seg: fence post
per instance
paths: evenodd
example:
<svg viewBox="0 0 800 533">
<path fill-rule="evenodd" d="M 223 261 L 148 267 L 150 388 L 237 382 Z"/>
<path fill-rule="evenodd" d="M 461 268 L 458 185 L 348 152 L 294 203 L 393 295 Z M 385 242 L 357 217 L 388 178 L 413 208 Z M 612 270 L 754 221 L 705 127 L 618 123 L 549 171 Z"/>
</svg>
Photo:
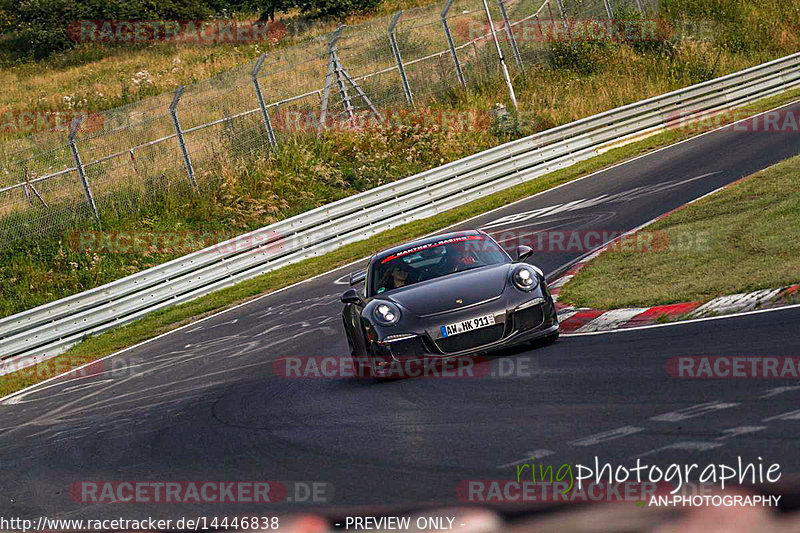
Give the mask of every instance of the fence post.
<svg viewBox="0 0 800 533">
<path fill-rule="evenodd" d="M 346 86 L 346 81 L 344 75 L 342 66 L 335 48 L 335 47 L 331 49 L 332 59 L 334 66 L 334 70 L 337 86 L 339 90 L 340 96 L 345 106 L 345 110 L 352 125 L 355 125 L 355 119 L 354 110 Z"/>
<path fill-rule="evenodd" d="M 258 79 L 259 72 L 266 58 L 266 54 L 262 54 L 257 60 L 251 75 L 255 89 L 264 124 L 267 131 L 268 140 L 273 151 L 277 151 L 277 144 L 275 136 L 260 86 Z"/>
<path fill-rule="evenodd" d="M 613 10 L 609 0 L 604 0 L 604 3 L 608 18 L 611 20 L 613 19 Z"/>
<path fill-rule="evenodd" d="M 389 37 L 394 56 L 397 64 L 405 95 L 406 101 L 409 105 L 413 105 L 413 96 L 408 81 L 405 69 L 397 42 L 395 32 L 396 26 L 403 12 L 399 11 L 393 15 L 393 16 L 389 26 Z"/>
<path fill-rule="evenodd" d="M 177 114 L 177 106 L 185 89 L 185 86 L 179 86 L 175 93 L 169 108 L 169 111 L 172 118 L 186 167 L 189 179 L 193 189 L 197 192 L 198 190 L 198 186 L 194 176 L 194 172 L 189 152 L 186 146 L 184 136 Z"/>
<path fill-rule="evenodd" d="M 321 104 L 320 119 L 318 129 L 318 135 L 321 135 L 326 126 L 326 121 L 329 102 L 330 93 L 336 68 L 332 49 L 341 34 L 343 27 L 341 24 L 332 35 L 331 39 L 328 44 L 328 67 L 325 79 L 324 88 L 321 98 Z"/>
<path fill-rule="evenodd" d="M 483 0 L 483 4 L 492 36 L 496 49 L 505 81 L 509 91 L 510 98 L 515 109 L 518 110 L 517 102 L 513 86 L 497 36 L 491 16 L 487 1 L 488 0 Z"/>
<path fill-rule="evenodd" d="M 643 16 L 646 15 L 646 11 L 641 1 L 642 0 L 635 0 L 636 2 L 636 4 L 640 12 Z"/>
<path fill-rule="evenodd" d="M 68 136 L 68 140 L 75 164 L 76 164 L 78 174 L 82 184 L 87 201 L 91 208 L 95 219 L 99 220 L 99 215 L 93 195 L 88 180 L 86 176 L 84 167 L 79 154 L 75 141 L 75 137 L 82 122 L 84 117 L 81 113 L 71 122 L 70 132 Z"/>
<path fill-rule="evenodd" d="M 566 30 L 567 37 L 571 37 L 570 32 L 568 18 L 563 2 L 563 0 L 557 0 L 558 5 L 560 13 L 564 22 L 565 32 Z"/>
<path fill-rule="evenodd" d="M 524 67 L 518 47 L 505 6 L 505 0 L 496 0 L 500 8 L 502 16 L 504 20 L 505 29 L 511 43 L 513 53 L 519 68 L 524 72 Z"/>
<path fill-rule="evenodd" d="M 363 90 L 353 78 L 349 74 L 339 59 L 338 54 L 334 50 L 334 56 L 339 74 L 346 80 L 370 109 L 377 119 L 381 121 L 383 117 Z"/>
<path fill-rule="evenodd" d="M 455 65 L 457 75 L 463 88 L 466 89 L 466 84 L 457 53 L 447 20 L 447 15 L 454 0 L 447 0 L 446 4 L 441 14 L 441 21 L 444 29 L 451 55 Z"/>
</svg>

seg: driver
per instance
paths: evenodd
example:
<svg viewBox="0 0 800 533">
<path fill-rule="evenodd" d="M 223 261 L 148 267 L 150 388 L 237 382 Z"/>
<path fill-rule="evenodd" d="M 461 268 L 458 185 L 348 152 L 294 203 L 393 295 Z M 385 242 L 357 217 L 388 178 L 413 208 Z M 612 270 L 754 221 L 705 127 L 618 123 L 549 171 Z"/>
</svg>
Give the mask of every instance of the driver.
<svg viewBox="0 0 800 533">
<path fill-rule="evenodd" d="M 391 290 L 405 286 L 409 283 L 408 277 L 410 273 L 400 265 L 396 265 L 386 270 L 383 275 L 378 285 L 386 291 Z"/>
<path fill-rule="evenodd" d="M 467 243 L 459 243 L 451 246 L 448 251 L 447 266 L 446 271 L 450 273 L 455 272 L 469 268 L 477 264 L 478 260 L 473 251 L 469 250 Z"/>
</svg>

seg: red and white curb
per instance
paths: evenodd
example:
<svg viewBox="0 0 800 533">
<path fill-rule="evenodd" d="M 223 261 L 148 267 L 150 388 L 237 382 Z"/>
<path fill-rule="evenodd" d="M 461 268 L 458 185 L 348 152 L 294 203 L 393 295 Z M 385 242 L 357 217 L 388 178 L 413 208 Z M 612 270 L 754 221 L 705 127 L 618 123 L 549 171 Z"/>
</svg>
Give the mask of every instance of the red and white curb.
<svg viewBox="0 0 800 533">
<path fill-rule="evenodd" d="M 556 303 L 560 324 L 560 331 L 566 333 L 580 333 L 604 331 L 648 325 L 663 320 L 690 319 L 724 315 L 777 307 L 790 304 L 799 297 L 800 284 L 787 287 L 719 297 L 701 305 L 698 301 L 657 306 L 646 308 L 627 308 L 611 310 L 600 310 L 585 308 L 575 308 Z"/>
<path fill-rule="evenodd" d="M 777 289 L 768 289 L 747 293 L 722 296 L 703 303 L 699 301 L 678 303 L 642 308 L 628 308 L 609 310 L 600 310 L 588 308 L 578 308 L 565 305 L 557 301 L 561 287 L 567 282 L 590 260 L 599 254 L 595 253 L 578 263 L 564 275 L 549 285 L 550 290 L 556 303 L 561 333 L 584 333 L 642 326 L 665 320 L 700 318 L 730 314 L 783 306 L 788 304 L 800 297 L 800 284 Z"/>
</svg>

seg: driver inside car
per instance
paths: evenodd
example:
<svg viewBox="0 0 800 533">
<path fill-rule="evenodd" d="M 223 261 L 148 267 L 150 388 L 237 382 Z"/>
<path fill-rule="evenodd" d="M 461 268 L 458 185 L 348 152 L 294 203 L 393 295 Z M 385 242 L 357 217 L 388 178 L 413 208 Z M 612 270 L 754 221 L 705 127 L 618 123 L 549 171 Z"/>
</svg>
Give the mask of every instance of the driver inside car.
<svg viewBox="0 0 800 533">
<path fill-rule="evenodd" d="M 382 277 L 379 285 L 382 290 L 379 292 L 384 292 L 405 286 L 413 282 L 415 280 L 409 278 L 409 271 L 399 265 L 397 265 L 387 270 Z"/>
<path fill-rule="evenodd" d="M 474 266 L 479 262 L 473 251 L 468 249 L 468 245 L 462 243 L 448 252 L 445 271 L 449 273 L 457 272 Z"/>
</svg>

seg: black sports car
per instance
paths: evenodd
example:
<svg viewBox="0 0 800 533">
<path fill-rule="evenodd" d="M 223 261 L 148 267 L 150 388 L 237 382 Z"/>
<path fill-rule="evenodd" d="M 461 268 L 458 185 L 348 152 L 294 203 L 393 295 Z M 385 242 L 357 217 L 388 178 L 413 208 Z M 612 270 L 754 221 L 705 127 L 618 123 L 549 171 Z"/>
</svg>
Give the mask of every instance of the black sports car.
<svg viewBox="0 0 800 533">
<path fill-rule="evenodd" d="M 441 359 L 482 353 L 543 338 L 545 343 L 558 338 L 558 320 L 553 300 L 547 289 L 542 272 L 537 268 L 524 262 L 533 253 L 529 247 L 519 246 L 514 260 L 486 233 L 478 231 L 464 231 L 430 237 L 395 247 L 371 257 L 367 270 L 350 275 L 350 286 L 364 282 L 363 290 L 349 289 L 342 296 L 344 325 L 351 351 L 361 375 L 381 377 L 394 362 L 421 359 Z"/>
</svg>

